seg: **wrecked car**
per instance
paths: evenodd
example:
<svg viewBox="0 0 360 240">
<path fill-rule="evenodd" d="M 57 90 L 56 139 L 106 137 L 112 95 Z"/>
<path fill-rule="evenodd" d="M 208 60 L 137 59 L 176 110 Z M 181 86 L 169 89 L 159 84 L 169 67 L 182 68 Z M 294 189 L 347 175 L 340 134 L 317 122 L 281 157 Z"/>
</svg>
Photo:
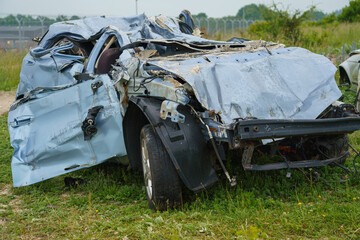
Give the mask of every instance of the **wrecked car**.
<svg viewBox="0 0 360 240">
<path fill-rule="evenodd" d="M 339 65 L 340 77 L 340 83 L 345 84 L 350 84 L 348 85 L 354 84 L 358 85 L 358 78 L 360 62 L 360 49 L 358 49 L 350 52 L 349 57 L 348 59 Z"/>
<path fill-rule="evenodd" d="M 359 79 L 360 73 L 360 49 L 358 49 L 350 52 L 349 57 L 348 59 L 339 65 L 340 78 L 339 83 L 342 85 L 347 85 L 351 88 L 357 89 L 356 90 L 356 97 L 354 105 L 356 106 L 358 110 L 360 106 L 359 102 L 360 88 L 359 82 L 360 78 Z"/>
<path fill-rule="evenodd" d="M 325 57 L 297 47 L 286 47 L 282 44 L 242 39 L 228 42 L 208 40 L 196 35 L 190 13 L 183 11 L 180 20 L 166 16 L 149 17 L 142 15 L 132 17 L 92 18 L 54 23 L 40 40 L 38 46 L 30 51 L 23 60 L 16 101 L 12 104 L 8 117 L 8 125 L 14 152 L 12 159 L 13 185 L 18 187 L 36 183 L 60 175 L 99 164 L 111 158 L 127 156 L 132 169 L 143 172 L 147 199 L 150 207 L 154 209 L 162 209 L 175 206 L 181 202 L 182 185 L 195 192 L 208 188 L 218 180 L 217 171 L 223 171 L 230 184 L 235 186 L 236 178 L 230 175 L 224 164 L 227 151 L 236 151 L 240 156 L 238 160 L 245 170 L 269 170 L 341 165 L 349 155 L 347 134 L 360 129 L 360 118 L 352 105 L 337 101 L 341 94 L 334 80 L 335 66 Z M 261 165 L 254 156 L 257 151 L 275 157 L 274 162 Z"/>
</svg>

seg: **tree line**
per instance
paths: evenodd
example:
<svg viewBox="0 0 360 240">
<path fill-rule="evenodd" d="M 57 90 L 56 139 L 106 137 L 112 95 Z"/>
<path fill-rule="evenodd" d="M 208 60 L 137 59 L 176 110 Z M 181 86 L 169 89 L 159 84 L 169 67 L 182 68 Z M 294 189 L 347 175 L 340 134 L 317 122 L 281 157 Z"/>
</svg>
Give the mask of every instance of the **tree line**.
<svg viewBox="0 0 360 240">
<path fill-rule="evenodd" d="M 306 17 L 304 20 L 314 21 L 318 21 L 319 23 L 340 22 L 360 22 L 360 0 L 350 0 L 349 5 L 341 9 L 335 11 L 331 13 L 325 13 L 322 11 L 318 10 L 314 7 L 310 7 L 310 9 L 306 11 Z M 267 6 L 263 4 L 249 4 L 241 8 L 240 8 L 235 16 L 227 16 L 222 18 L 227 19 L 234 19 L 257 20 L 265 20 L 272 14 L 284 14 L 285 11 L 290 15 L 288 10 L 284 10 L 280 11 L 278 5 L 274 4 L 270 6 Z M 208 18 L 207 13 L 201 13 L 197 14 L 192 15 L 197 18 Z M 296 10 L 294 14 L 295 16 L 299 15 L 300 11 Z"/>
</svg>

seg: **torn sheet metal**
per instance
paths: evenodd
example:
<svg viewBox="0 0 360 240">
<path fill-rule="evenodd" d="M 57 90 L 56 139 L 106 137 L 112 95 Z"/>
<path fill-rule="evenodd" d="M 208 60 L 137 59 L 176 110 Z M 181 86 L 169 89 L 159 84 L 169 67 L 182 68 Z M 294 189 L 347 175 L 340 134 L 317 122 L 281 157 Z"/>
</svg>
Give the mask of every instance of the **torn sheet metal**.
<svg viewBox="0 0 360 240">
<path fill-rule="evenodd" d="M 262 119 L 315 119 L 325 108 L 338 99 L 341 95 L 334 78 L 336 67 L 325 57 L 301 48 L 279 48 L 271 50 L 271 54 L 267 51 L 237 54 L 231 53 L 211 54 L 191 59 L 179 61 L 174 60 L 148 61 L 148 63 L 164 69 L 182 78 L 192 86 L 199 101 L 206 109 L 221 112 L 221 116 L 224 123 L 228 124 L 232 123 L 233 119 L 251 117 Z"/>
<path fill-rule="evenodd" d="M 15 187 L 27 185 L 70 172 L 98 164 L 112 157 L 126 155 L 123 137 L 122 120 L 119 100 L 110 80 L 107 75 L 102 75 L 94 79 L 61 90 L 47 91 L 43 93 L 33 94 L 31 101 L 21 104 L 8 113 L 8 121 L 11 145 L 15 148 L 12 160 L 12 166 L 13 182 Z M 84 142 L 84 133 L 81 127 L 88 114 L 88 110 L 95 106 L 103 106 L 96 117 L 96 123 L 97 133 L 90 139 Z M 102 81 L 103 85 L 94 93 L 91 84 L 97 81 Z"/>
<path fill-rule="evenodd" d="M 71 84 L 74 82 L 73 76 L 75 72 L 82 72 L 84 64 L 80 61 L 81 57 L 63 54 L 57 52 L 64 50 L 68 46 L 61 46 L 53 47 L 54 43 L 64 38 L 71 39 L 76 41 L 93 40 L 99 41 L 106 38 L 110 34 L 117 35 L 120 47 L 141 39 L 170 39 L 188 42 L 217 43 L 222 43 L 216 41 L 208 40 L 181 32 L 178 22 L 173 18 L 161 15 L 156 17 L 147 17 L 143 14 L 132 17 L 113 17 L 109 18 L 97 17 L 56 23 L 51 25 L 48 32 L 44 36 L 38 46 L 25 56 L 22 66 L 20 77 L 20 81 L 17 92 L 17 97 L 37 87 L 50 87 Z M 89 56 L 89 62 L 86 69 L 88 73 L 93 73 L 96 58 Z M 100 48 L 96 51 L 92 51 L 92 54 L 99 52 L 102 45 L 96 44 Z M 127 57 L 122 55 L 123 60 Z"/>
<path fill-rule="evenodd" d="M 131 42 L 142 39 L 174 39 L 189 42 L 201 42 L 214 43 L 219 41 L 209 40 L 181 32 L 178 22 L 175 18 L 160 15 L 156 17 L 148 17 L 144 14 L 130 17 L 97 17 L 61 22 L 53 24 L 49 27 L 49 31 L 45 34 L 40 43 L 39 46 L 47 48 L 54 40 L 66 34 L 69 38 L 80 40 L 87 40 L 92 38 L 93 36 L 100 35 L 106 30 L 105 28 L 109 26 L 114 26 L 127 34 L 131 40 Z"/>
<path fill-rule="evenodd" d="M 53 58 L 49 54 L 40 58 L 35 60 L 29 53 L 24 58 L 20 75 L 20 81 L 17 90 L 17 97 L 26 93 L 38 87 L 56 87 L 63 86 L 63 87 L 72 85 L 76 83 L 74 76 L 77 72 L 83 72 L 83 63 L 77 61 L 65 59 Z"/>
</svg>

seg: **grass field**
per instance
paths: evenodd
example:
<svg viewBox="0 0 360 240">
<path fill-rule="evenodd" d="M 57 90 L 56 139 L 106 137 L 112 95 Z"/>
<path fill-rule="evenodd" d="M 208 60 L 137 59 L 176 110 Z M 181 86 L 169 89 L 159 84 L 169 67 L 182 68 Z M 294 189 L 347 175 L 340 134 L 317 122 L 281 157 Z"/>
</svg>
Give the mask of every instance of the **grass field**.
<svg viewBox="0 0 360 240">
<path fill-rule="evenodd" d="M 302 34 L 300 39 L 295 46 L 303 47 L 312 51 L 313 52 L 325 55 L 331 54 L 340 56 L 342 52 L 342 47 L 345 46 L 345 50 L 348 54 L 354 41 L 360 48 L 360 25 L 359 21 L 354 23 L 334 23 L 317 26 L 313 25 L 310 23 L 301 25 Z M 245 31 L 239 31 L 232 35 L 228 35 L 224 36 L 221 32 L 210 37 L 216 40 L 227 40 L 234 36 L 239 37 L 250 39 L 259 39 L 260 37 L 256 35 L 249 33 Z M 267 41 L 278 42 L 286 44 L 288 46 L 293 46 L 289 43 L 280 35 L 278 39 L 261 39 Z M 342 62 L 337 62 L 338 65 Z"/>
<path fill-rule="evenodd" d="M 304 34 L 303 40 L 299 42 L 299 46 L 306 48 L 314 52 L 325 54 L 341 54 L 343 45 L 345 46 L 345 50 L 348 54 L 354 41 L 360 48 L 360 25 L 359 21 L 354 23 L 335 23 L 318 26 L 303 26 L 302 30 Z"/>
<path fill-rule="evenodd" d="M 10 161 L 13 150 L 10 146 L 5 114 L 0 119 L 0 230 L 3 239 L 31 239 L 35 238 L 54 239 L 62 238 L 89 239 L 113 238 L 132 239 L 183 239 L 201 238 L 219 239 L 240 238 L 244 239 L 269 238 L 310 238 L 319 239 L 360 238 L 360 214 L 358 210 L 360 206 L 359 177 L 353 180 L 351 175 L 346 175 L 341 169 L 329 167 L 302 171 L 294 170 L 290 179 L 285 177 L 287 171 L 257 172 L 244 172 L 237 165 L 230 170 L 237 175 L 238 185 L 231 189 L 223 178 L 212 188 L 199 194 L 185 192 L 183 208 L 164 212 L 153 212 L 148 208 L 141 176 L 120 165 L 112 163 L 106 163 L 99 166 L 79 171 L 26 187 L 12 188 Z M 80 177 L 87 181 L 87 185 L 69 189 L 64 184 L 64 176 Z M 351 135 L 351 143 L 360 147 L 360 133 Z M 310 173 L 315 170 L 321 175 L 318 179 L 312 179 Z M 351 167 L 351 161 L 347 161 L 347 166 Z"/>
<path fill-rule="evenodd" d="M 316 169 L 292 170 L 291 178 L 286 178 L 286 171 L 254 172 L 244 172 L 233 158 L 230 170 L 233 175 L 237 175 L 238 186 L 230 188 L 221 174 L 219 182 L 209 190 L 198 194 L 185 192 L 183 205 L 181 209 L 158 212 L 151 211 L 148 207 L 141 175 L 127 170 L 127 167 L 112 163 L 105 163 L 95 167 L 78 171 L 26 187 L 12 188 L 10 161 L 13 151 L 9 143 L 6 115 L 1 115 L 0 120 L 0 234 L 2 239 L 174 239 L 264 239 L 268 238 L 283 239 L 309 238 L 314 239 L 360 239 L 360 176 L 354 179 L 339 168 L 328 167 Z M 18 82 L 22 56 L 14 53 L 0 53 L 0 90 L 15 90 Z M 327 40 L 328 45 L 313 45 L 313 51 L 320 53 L 329 49 L 338 49 L 345 43 L 351 43 L 354 36 L 345 32 L 351 32 L 353 26 L 348 26 L 339 42 Z M 71 188 L 64 187 L 65 176 L 80 177 L 87 182 L 86 186 Z M 351 144 L 360 150 L 360 132 L 350 135 Z M 316 170 L 321 176 L 315 179 L 311 177 Z M 345 166 L 353 169 L 350 157 Z M 307 31 L 316 31 L 317 26 L 311 26 Z M 352 100 L 353 96 L 346 92 L 346 99 Z M 324 29 L 336 35 L 337 30 Z M 360 170 L 360 163 L 355 164 Z"/>
<path fill-rule="evenodd" d="M 21 68 L 22 60 L 25 55 L 26 50 L 23 54 L 15 50 L 14 51 L 2 52 L 0 52 L 0 90 L 9 91 L 13 91 L 17 89 L 17 85 L 19 81 L 20 72 Z"/>
</svg>

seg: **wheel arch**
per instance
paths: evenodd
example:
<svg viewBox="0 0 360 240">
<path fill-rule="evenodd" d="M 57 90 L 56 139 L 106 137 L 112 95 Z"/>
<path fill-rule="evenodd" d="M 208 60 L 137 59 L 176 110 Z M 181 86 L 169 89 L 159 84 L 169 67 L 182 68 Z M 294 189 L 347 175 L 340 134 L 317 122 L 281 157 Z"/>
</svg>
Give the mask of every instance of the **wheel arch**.
<svg viewBox="0 0 360 240">
<path fill-rule="evenodd" d="M 339 82 L 341 84 L 346 84 L 346 82 L 350 86 L 352 85 L 350 73 L 348 67 L 348 65 L 343 63 L 343 64 L 339 66 L 340 79 Z"/>
<path fill-rule="evenodd" d="M 141 161 L 140 148 L 140 140 L 139 138 L 141 130 L 144 126 L 150 123 L 148 119 L 142 110 L 137 105 L 130 101 L 125 115 L 123 121 L 123 128 L 125 145 L 130 165 L 133 170 L 138 171 L 142 171 Z"/>
<path fill-rule="evenodd" d="M 212 166 L 209 156 L 209 151 L 207 143 L 196 120 L 183 106 L 180 110 L 186 117 L 185 124 L 172 123 L 169 119 L 164 120 L 160 118 L 160 110 L 162 101 L 158 99 L 146 97 L 136 97 L 132 96 L 129 101 L 129 105 L 123 121 L 124 137 L 130 164 L 136 170 L 141 170 L 140 139 L 139 139 L 141 128 L 148 123 L 150 123 L 158 135 L 166 149 L 175 168 L 180 178 L 187 188 L 196 192 L 204 189 L 214 184 L 217 180 L 217 176 L 215 171 Z"/>
</svg>

